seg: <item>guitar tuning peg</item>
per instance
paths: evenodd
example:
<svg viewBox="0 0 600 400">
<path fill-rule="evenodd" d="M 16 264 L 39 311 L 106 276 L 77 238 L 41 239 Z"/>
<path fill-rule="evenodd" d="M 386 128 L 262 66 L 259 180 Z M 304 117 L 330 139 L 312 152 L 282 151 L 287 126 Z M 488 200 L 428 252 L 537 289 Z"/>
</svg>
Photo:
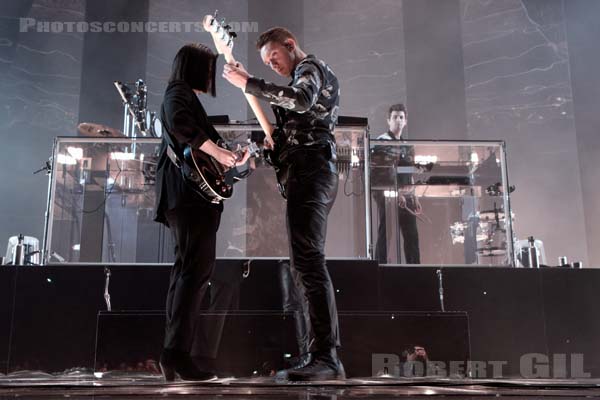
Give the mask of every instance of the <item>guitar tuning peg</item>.
<svg viewBox="0 0 600 400">
<path fill-rule="evenodd" d="M 230 34 L 231 38 L 235 38 L 237 37 L 237 33 L 235 32 L 229 32 L 229 36 Z"/>
</svg>

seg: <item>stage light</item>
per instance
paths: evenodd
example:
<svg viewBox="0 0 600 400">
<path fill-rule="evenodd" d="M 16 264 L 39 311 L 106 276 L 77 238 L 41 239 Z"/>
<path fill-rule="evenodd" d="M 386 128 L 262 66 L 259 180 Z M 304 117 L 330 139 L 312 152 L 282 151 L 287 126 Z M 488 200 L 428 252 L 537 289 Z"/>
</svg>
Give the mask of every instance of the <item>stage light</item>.
<svg viewBox="0 0 600 400">
<path fill-rule="evenodd" d="M 83 149 L 79 147 L 68 146 L 70 147 L 67 147 L 67 151 L 75 160 L 79 160 L 83 158 Z"/>
<path fill-rule="evenodd" d="M 73 165 L 77 164 L 77 160 L 71 156 L 70 155 L 62 154 L 62 153 L 57 155 L 57 160 L 56 158 L 57 163 L 62 164 L 69 165 Z"/>
<path fill-rule="evenodd" d="M 121 161 L 133 160 L 135 159 L 135 155 L 134 153 L 116 152 L 111 152 L 110 155 L 111 159 L 116 160 L 123 160 Z"/>
<path fill-rule="evenodd" d="M 424 165 L 432 163 L 434 164 L 438 161 L 438 157 L 435 155 L 415 155 L 414 159 L 415 163 L 420 165 Z"/>
</svg>

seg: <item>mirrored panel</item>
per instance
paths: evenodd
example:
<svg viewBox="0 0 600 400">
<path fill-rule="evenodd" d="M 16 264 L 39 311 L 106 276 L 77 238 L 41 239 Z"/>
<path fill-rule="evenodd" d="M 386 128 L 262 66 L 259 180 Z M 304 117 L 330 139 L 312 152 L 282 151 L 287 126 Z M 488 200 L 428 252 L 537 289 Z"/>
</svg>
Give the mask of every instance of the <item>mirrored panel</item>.
<svg viewBox="0 0 600 400">
<path fill-rule="evenodd" d="M 173 245 L 169 230 L 154 221 L 155 191 L 155 176 L 161 139 L 139 138 L 66 138 L 57 138 L 53 153 L 43 260 L 49 263 L 170 263 L 173 258 Z M 232 197 L 225 201 L 225 207 L 218 233 L 217 257 L 288 257 L 288 250 L 285 211 L 285 199 L 280 195 L 273 169 L 261 156 L 251 159 L 246 167 L 241 167 L 240 173 L 249 175 L 235 184 Z M 340 179 L 338 195 L 330 214 L 326 253 L 329 258 L 367 258 L 366 197 L 364 142 L 366 127 L 354 127 L 339 127 L 335 132 L 338 148 L 337 162 Z M 221 135 L 232 147 L 245 146 L 250 141 L 258 141 L 260 145 L 262 135 L 258 126 L 232 124 L 216 126 Z"/>
<path fill-rule="evenodd" d="M 370 144 L 370 183 L 372 203 L 372 219 L 373 255 L 381 264 L 469 265 L 513 265 L 512 221 L 507 186 L 504 147 L 501 142 L 414 141 L 372 140 Z"/>
</svg>

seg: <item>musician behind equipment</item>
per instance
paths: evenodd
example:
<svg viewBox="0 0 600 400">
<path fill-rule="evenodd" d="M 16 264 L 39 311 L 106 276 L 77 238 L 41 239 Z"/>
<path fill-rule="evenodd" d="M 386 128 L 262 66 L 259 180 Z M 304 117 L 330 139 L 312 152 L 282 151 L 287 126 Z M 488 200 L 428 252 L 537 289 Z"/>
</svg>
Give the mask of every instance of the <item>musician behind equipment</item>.
<svg viewBox="0 0 600 400">
<path fill-rule="evenodd" d="M 403 236 L 405 260 L 407 264 L 420 264 L 419 240 L 417 226 L 417 216 L 422 211 L 420 202 L 413 193 L 398 193 L 397 205 L 398 225 Z M 373 191 L 374 200 L 377 204 L 379 225 L 375 254 L 375 258 L 382 264 L 387 263 L 387 242 L 385 196 L 385 191 Z M 399 140 L 404 139 L 403 132 L 407 124 L 407 109 L 402 103 L 390 106 L 387 119 L 388 131 L 378 136 L 376 140 Z M 414 151 L 412 146 L 393 146 L 394 164 L 398 166 L 407 165 L 412 165 L 414 160 Z M 399 187 L 411 185 L 411 176 L 406 174 L 396 174 L 396 182 Z M 391 149 L 387 146 L 380 146 L 384 152 Z M 398 262 L 402 261 L 399 249 L 398 251 Z"/>
</svg>

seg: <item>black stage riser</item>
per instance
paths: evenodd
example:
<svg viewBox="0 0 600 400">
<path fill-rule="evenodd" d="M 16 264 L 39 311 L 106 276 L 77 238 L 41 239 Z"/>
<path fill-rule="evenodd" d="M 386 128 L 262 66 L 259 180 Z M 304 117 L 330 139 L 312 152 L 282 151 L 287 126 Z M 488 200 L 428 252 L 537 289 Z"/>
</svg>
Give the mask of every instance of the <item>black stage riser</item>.
<svg viewBox="0 0 600 400">
<path fill-rule="evenodd" d="M 585 370 L 595 377 L 600 377 L 600 323 L 593 306 L 600 303 L 600 270 L 544 269 L 539 270 L 477 267 L 442 268 L 446 311 L 466 311 L 469 317 L 471 349 L 471 359 L 509 361 L 503 372 L 508 376 L 519 376 L 519 358 L 528 353 L 559 354 L 583 353 L 585 358 Z M 7 267 L 0 269 L 0 362 L 3 370 L 24 366 L 56 371 L 76 366 L 93 367 L 95 336 L 98 312 L 106 309 L 103 297 L 105 279 L 103 266 L 50 266 L 39 268 L 19 268 Z M 336 290 L 336 298 L 340 312 L 371 311 L 440 311 L 436 268 L 416 267 L 377 267 L 372 261 L 330 260 L 328 265 Z M 113 310 L 136 310 L 155 311 L 163 308 L 169 273 L 169 266 L 113 266 L 110 289 Z M 251 272 L 249 278 L 241 279 L 239 310 L 281 311 L 281 294 L 279 288 L 276 260 L 256 260 L 251 263 Z M 221 271 L 241 271 L 245 260 L 218 260 L 217 269 Z M 342 332 L 342 340 L 352 340 L 352 332 L 347 330 Z M 9 362 L 9 340 L 12 336 Z"/>
<path fill-rule="evenodd" d="M 342 336 L 343 347 L 340 351 L 348 377 L 364 377 L 383 372 L 387 368 L 389 374 L 404 375 L 404 369 L 399 366 L 402 353 L 412 345 L 426 343 L 428 352 L 435 355 L 435 360 L 447 364 L 454 360 L 469 360 L 469 345 L 468 322 L 466 313 L 421 313 L 341 312 L 339 318 L 341 331 L 348 333 Z M 290 366 L 285 361 L 298 355 L 294 329 L 294 315 L 289 313 L 263 312 L 230 312 L 226 313 L 204 313 L 198 316 L 202 322 L 200 331 L 195 335 L 197 340 L 193 347 L 205 350 L 195 353 L 206 355 L 203 363 L 219 371 L 222 376 L 248 377 L 273 375 L 275 371 Z M 163 336 L 164 312 L 101 312 L 98 318 L 98 329 L 94 367 L 95 371 L 111 371 L 134 370 L 148 364 L 148 360 L 155 360 L 160 352 Z M 210 362 L 206 359 L 212 351 L 216 361 Z M 416 370 L 409 373 L 416 375 Z"/>
</svg>

